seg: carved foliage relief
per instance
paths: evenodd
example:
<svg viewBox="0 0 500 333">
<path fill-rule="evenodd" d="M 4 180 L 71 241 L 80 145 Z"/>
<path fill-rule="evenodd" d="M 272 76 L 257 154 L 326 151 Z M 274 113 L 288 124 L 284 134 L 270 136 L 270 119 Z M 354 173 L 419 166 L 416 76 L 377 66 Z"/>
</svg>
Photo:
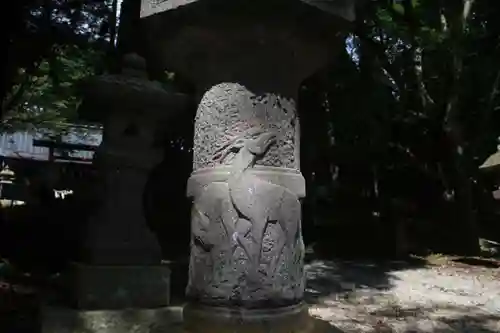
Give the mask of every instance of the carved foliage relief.
<svg viewBox="0 0 500 333">
<path fill-rule="evenodd" d="M 299 157 L 296 148 L 298 120 L 294 101 L 283 97 L 270 94 L 254 94 L 238 83 L 222 83 L 213 87 L 205 93 L 199 105 L 195 122 L 193 170 L 220 165 L 218 161 L 212 158 L 216 151 L 236 134 L 255 126 L 262 126 L 277 133 L 279 143 L 271 148 L 268 153 L 256 164 L 299 169 Z"/>
</svg>

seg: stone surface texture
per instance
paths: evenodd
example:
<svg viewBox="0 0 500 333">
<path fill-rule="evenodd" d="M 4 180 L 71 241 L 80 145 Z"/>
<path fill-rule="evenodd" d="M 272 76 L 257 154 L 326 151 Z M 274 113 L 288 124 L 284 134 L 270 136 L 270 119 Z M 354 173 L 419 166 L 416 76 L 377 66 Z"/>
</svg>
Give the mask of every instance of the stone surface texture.
<svg viewBox="0 0 500 333">
<path fill-rule="evenodd" d="M 153 61 L 158 67 L 169 67 L 195 83 L 199 101 L 194 127 L 193 172 L 188 182 L 187 195 L 192 198 L 190 274 L 187 293 L 193 304 L 240 309 L 281 309 L 276 312 L 301 303 L 304 291 L 304 247 L 301 230 L 301 199 L 305 194 L 304 179 L 300 173 L 300 123 L 297 108 L 297 95 L 301 82 L 330 61 L 338 48 L 343 47 L 334 13 L 350 21 L 354 7 L 354 1 L 294 1 L 267 2 L 198 0 L 160 2 L 155 10 L 149 1 L 143 1 L 144 24 L 148 27 L 151 46 L 155 49 Z"/>
<path fill-rule="evenodd" d="M 193 178 L 203 173 L 206 181 L 197 189 L 193 188 L 194 200 L 192 212 L 192 244 L 188 296 L 207 304 L 242 305 L 247 307 L 276 306 L 296 303 L 302 298 L 304 279 L 302 263 L 304 247 L 301 234 L 301 211 L 299 196 L 303 191 L 296 193 L 287 186 L 298 178 L 303 184 L 303 177 L 299 174 L 298 119 L 294 101 L 284 99 L 274 94 L 257 96 L 242 85 L 235 83 L 222 83 L 212 87 L 203 95 L 195 120 Z M 273 177 L 263 177 L 253 172 L 259 166 L 263 174 L 280 174 L 282 183 L 273 182 Z M 222 170 L 228 170 L 224 179 L 215 179 Z"/>
<path fill-rule="evenodd" d="M 186 332 L 225 333 L 235 332 L 242 333 L 270 332 L 277 333 L 314 333 L 325 332 L 321 330 L 318 332 L 316 322 L 308 314 L 308 308 L 303 303 L 295 306 L 287 307 L 276 310 L 262 309 L 264 310 L 239 310 L 195 307 L 191 309 L 191 305 L 187 305 L 184 310 L 184 314 L 185 328 Z"/>
<path fill-rule="evenodd" d="M 353 6 L 351 6 L 352 0 L 296 0 L 301 1 L 315 7 L 341 17 L 352 22 L 355 18 L 355 14 Z M 208 0 L 141 0 L 141 8 L 140 17 L 145 17 L 164 12 L 169 11 L 200 1 L 210 1 Z M 230 1 L 237 2 L 232 0 Z"/>
<path fill-rule="evenodd" d="M 260 126 L 265 130 L 274 132 L 277 136 L 277 142 L 254 164 L 261 165 L 299 169 L 299 121 L 294 100 L 274 94 L 256 94 L 241 84 L 228 82 L 224 82 L 211 87 L 203 96 L 199 105 L 195 121 L 193 165 L 194 170 L 221 165 L 230 165 L 233 161 L 229 158 L 217 159 L 217 154 L 227 146 L 236 136 L 249 129 Z"/>
</svg>

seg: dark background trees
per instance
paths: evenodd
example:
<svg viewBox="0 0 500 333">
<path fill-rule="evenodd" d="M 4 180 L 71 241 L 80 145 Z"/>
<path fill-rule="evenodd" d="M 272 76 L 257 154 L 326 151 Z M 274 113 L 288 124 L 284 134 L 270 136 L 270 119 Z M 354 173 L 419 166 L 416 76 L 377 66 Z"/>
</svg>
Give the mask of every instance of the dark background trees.
<svg viewBox="0 0 500 333">
<path fill-rule="evenodd" d="M 304 82 L 300 94 L 302 128 L 303 172 L 307 180 L 308 194 L 304 204 L 304 230 L 307 243 L 316 243 L 317 250 L 339 254 L 373 254 L 375 248 L 383 256 L 430 251 L 476 254 L 480 252 L 479 237 L 500 238 L 500 230 L 495 203 L 491 196 L 494 183 L 480 174 L 478 167 L 496 148 L 496 139 L 499 134 L 500 85 L 500 8 L 495 0 L 397 0 L 371 0 L 359 9 L 357 19 L 343 49 L 331 65 Z M 121 54 L 143 48 L 133 37 L 141 33 L 136 27 L 138 0 L 117 1 L 21 0 L 9 4 L 9 10 L 2 11 L 4 26 L 1 41 L 8 59 L 2 63 L 0 94 L 3 132 L 43 126 L 64 130 L 65 124 L 76 121 L 76 110 L 79 103 L 78 80 L 90 75 L 119 71 Z M 192 115 L 179 116 L 175 132 L 166 137 L 166 160 L 175 159 L 178 163 L 165 163 L 162 170 L 170 166 L 169 173 L 188 175 L 191 157 Z M 185 181 L 170 182 L 168 193 L 156 190 L 157 195 L 170 196 L 172 214 L 163 206 L 164 213 L 178 216 L 173 223 L 188 225 L 189 207 L 184 196 Z M 152 203 L 150 217 L 160 220 L 153 212 L 161 203 Z"/>
<path fill-rule="evenodd" d="M 370 1 L 359 11 L 354 31 L 348 38 L 346 51 L 339 56 L 335 65 L 305 83 L 301 110 L 315 110 L 302 116 L 308 119 L 303 134 L 304 160 L 310 195 L 307 200 L 309 221 L 322 219 L 325 225 L 333 224 L 329 237 L 341 232 L 337 251 L 347 246 L 347 252 L 355 252 L 362 240 L 372 239 L 374 248 L 386 253 L 405 252 L 411 241 L 417 248 L 466 254 L 479 252 L 478 237 L 498 235 L 498 224 L 493 217 L 493 206 L 484 204 L 491 200 L 491 183 L 485 184 L 477 167 L 494 151 L 498 134 L 499 86 L 499 26 L 494 18 L 499 12 L 498 5 L 492 1 L 403 1 Z M 340 242 L 348 231 L 352 236 L 351 245 Z"/>
</svg>

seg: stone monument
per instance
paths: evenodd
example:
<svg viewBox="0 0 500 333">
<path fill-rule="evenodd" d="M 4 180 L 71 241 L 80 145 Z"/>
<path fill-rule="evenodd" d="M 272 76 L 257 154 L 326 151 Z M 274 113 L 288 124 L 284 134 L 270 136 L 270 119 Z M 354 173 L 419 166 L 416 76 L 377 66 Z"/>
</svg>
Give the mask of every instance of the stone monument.
<svg viewBox="0 0 500 333">
<path fill-rule="evenodd" d="M 188 181 L 187 196 L 193 199 L 191 226 L 192 237 L 188 287 L 186 293 L 190 303 L 184 308 L 185 329 L 191 333 L 254 332 L 314 332 L 303 302 L 304 284 L 304 247 L 301 231 L 301 200 L 305 195 L 305 181 L 300 172 L 300 123 L 297 108 L 297 95 L 301 82 L 332 60 L 336 50 L 344 46 L 341 32 L 345 24 L 354 19 L 354 1 L 284 0 L 269 1 L 227 0 L 143 0 L 141 13 L 150 41 L 152 61 L 159 68 L 167 67 L 189 79 L 196 85 L 199 101 L 195 122 L 193 172 Z"/>
<path fill-rule="evenodd" d="M 89 79 L 84 85 L 84 100 L 79 112 L 86 120 L 103 122 L 104 127 L 103 140 L 97 151 L 96 163 L 101 171 L 102 181 L 98 191 L 102 204 L 87 225 L 82 252 L 82 263 L 74 264 L 69 278 L 71 298 L 75 310 L 47 308 L 44 314 L 43 333 L 85 332 L 113 333 L 118 332 L 150 332 L 170 323 L 169 312 L 169 282 L 170 272 L 168 266 L 161 264 L 161 249 L 155 236 L 148 228 L 143 211 L 143 193 L 149 172 L 162 158 L 161 147 L 155 147 L 155 136 L 172 114 L 181 111 L 187 101 L 185 95 L 166 91 L 158 82 L 148 81 L 145 60 L 136 55 L 132 54 L 125 57 L 123 74 L 119 75 L 104 75 Z"/>
</svg>

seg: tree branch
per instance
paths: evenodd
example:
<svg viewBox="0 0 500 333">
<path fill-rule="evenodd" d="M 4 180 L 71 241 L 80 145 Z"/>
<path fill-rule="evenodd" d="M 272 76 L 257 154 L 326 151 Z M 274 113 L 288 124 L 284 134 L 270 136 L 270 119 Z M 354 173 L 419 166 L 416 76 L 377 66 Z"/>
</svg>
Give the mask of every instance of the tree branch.
<svg viewBox="0 0 500 333">
<path fill-rule="evenodd" d="M 372 55 L 372 56 L 376 58 L 380 66 L 386 71 L 389 76 L 395 83 L 399 91 L 403 86 L 403 81 L 397 70 L 397 68 L 391 64 L 385 52 L 385 48 L 381 43 L 377 42 L 368 36 L 367 31 L 367 27 L 360 23 L 357 30 L 358 30 L 356 34 L 360 40 L 364 43 L 367 48 Z"/>
<path fill-rule="evenodd" d="M 2 114 L 5 115 L 14 108 L 23 96 L 29 84 L 30 80 L 32 76 L 38 69 L 42 61 L 32 63 L 25 71 L 25 76 L 22 82 L 19 86 L 15 93 L 12 94 L 10 98 L 5 101 L 2 105 Z"/>
<path fill-rule="evenodd" d="M 495 110 L 495 103 L 496 99 L 500 92 L 500 67 L 495 76 L 492 86 L 491 91 L 488 98 L 485 109 L 482 114 L 479 127 L 479 133 L 487 133 L 486 129 L 488 128 L 492 115 Z M 481 144 L 481 142 L 485 135 L 479 135 L 475 141 L 475 145 L 476 147 Z M 497 58 L 500 50 L 500 44 L 497 45 L 495 54 L 497 54 Z"/>
<path fill-rule="evenodd" d="M 475 0 L 464 0 L 463 12 L 462 19 L 464 23 L 466 22 L 468 18 L 471 11 L 472 6 Z"/>
<path fill-rule="evenodd" d="M 444 120 L 445 129 L 449 132 L 455 132 L 455 136 L 460 134 L 455 131 L 451 130 L 451 126 L 457 128 L 459 124 L 458 117 L 459 109 L 458 105 L 459 99 L 459 95 L 460 83 L 462 75 L 463 65 L 463 57 L 462 42 L 467 20 L 471 11 L 472 4 L 474 3 L 474 0 L 463 0 L 463 7 L 461 13 L 451 13 L 447 21 L 451 24 L 450 29 L 452 64 L 452 80 L 449 99 L 446 105 Z M 458 15 L 455 18 L 454 15 Z"/>
<path fill-rule="evenodd" d="M 414 89 L 416 90 L 422 111 L 426 110 L 427 106 L 436 104 L 435 103 L 428 91 L 424 80 L 422 58 L 422 49 L 417 40 L 417 36 L 420 28 L 415 15 L 413 5 L 411 0 L 404 0 L 403 3 L 405 20 L 408 27 L 410 43 L 409 57 L 408 58 L 411 69 L 411 75 L 413 82 Z"/>
<path fill-rule="evenodd" d="M 497 72 L 495 79 L 493 83 L 491 92 L 488 101 L 487 108 L 487 112 L 489 116 L 495 108 L 495 102 L 496 98 L 500 92 L 500 68 Z M 489 121 L 489 117 L 487 117 L 486 121 Z"/>
</svg>

